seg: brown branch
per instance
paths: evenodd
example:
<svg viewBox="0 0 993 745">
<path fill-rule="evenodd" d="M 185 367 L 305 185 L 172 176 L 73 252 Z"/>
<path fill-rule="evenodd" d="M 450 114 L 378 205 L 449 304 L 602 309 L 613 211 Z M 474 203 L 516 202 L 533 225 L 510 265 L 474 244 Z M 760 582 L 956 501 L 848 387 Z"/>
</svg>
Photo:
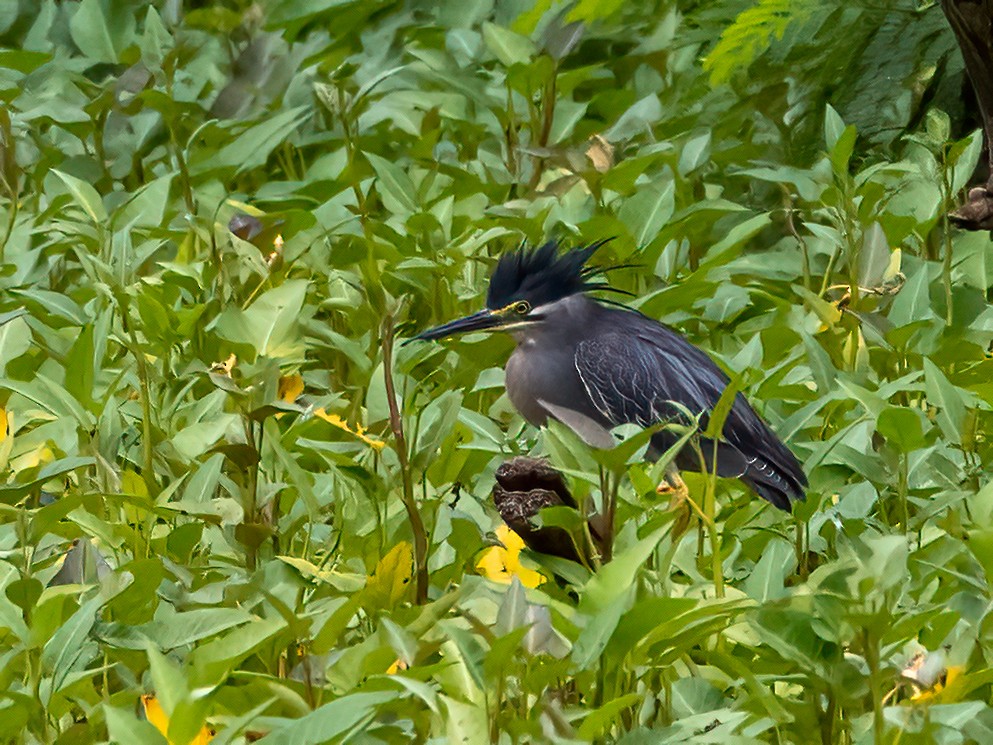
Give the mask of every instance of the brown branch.
<svg viewBox="0 0 993 745">
<path fill-rule="evenodd" d="M 392 314 L 385 319 L 383 326 L 382 346 L 384 370 L 384 380 L 395 449 L 400 464 L 402 483 L 402 497 L 413 535 L 414 558 L 416 582 L 416 602 L 421 605 L 428 601 L 427 536 L 414 494 L 412 475 L 407 444 L 405 438 L 402 419 L 397 402 L 392 369 L 392 355 L 394 344 L 394 319 Z"/>
</svg>

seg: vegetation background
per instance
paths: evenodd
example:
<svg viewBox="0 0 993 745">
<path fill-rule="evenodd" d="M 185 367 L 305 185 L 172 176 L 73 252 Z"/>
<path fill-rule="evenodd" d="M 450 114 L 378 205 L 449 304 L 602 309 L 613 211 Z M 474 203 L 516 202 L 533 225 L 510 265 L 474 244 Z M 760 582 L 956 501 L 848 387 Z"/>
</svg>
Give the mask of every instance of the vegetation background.
<svg viewBox="0 0 993 745">
<path fill-rule="evenodd" d="M 988 234 L 955 232 L 944 215 L 959 202 L 983 148 L 954 38 L 936 3 L 911 0 L 657 0 L 265 1 L 2 0 L 0 29 L 0 740 L 25 743 L 164 742 L 264 743 L 389 742 L 993 743 L 993 488 L 990 484 L 993 245 Z M 596 257 L 640 310 L 680 329 L 721 363 L 804 462 L 812 487 L 793 516 L 778 512 L 734 482 L 719 482 L 713 522 L 680 534 L 634 439 L 614 453 L 591 453 L 558 426 L 539 433 L 523 425 L 501 391 L 505 338 L 393 347 L 391 340 L 480 306 L 494 255 L 551 234 L 570 244 L 617 235 Z M 620 502 L 615 559 L 598 570 L 495 546 L 500 522 L 489 498 L 495 470 L 512 453 L 548 454 L 579 497 L 595 499 L 612 473 Z M 427 603 L 416 604 L 417 563 L 427 572 Z M 687 476 L 695 500 L 716 484 Z M 389 380 L 399 403 L 391 424 Z"/>
</svg>

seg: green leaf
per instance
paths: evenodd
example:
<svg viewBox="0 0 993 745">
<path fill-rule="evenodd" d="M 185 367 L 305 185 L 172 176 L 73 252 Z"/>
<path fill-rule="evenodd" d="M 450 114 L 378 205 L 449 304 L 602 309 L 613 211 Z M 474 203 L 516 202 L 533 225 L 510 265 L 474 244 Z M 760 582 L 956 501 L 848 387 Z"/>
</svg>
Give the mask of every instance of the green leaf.
<svg viewBox="0 0 993 745">
<path fill-rule="evenodd" d="M 675 208 L 674 183 L 670 181 L 663 184 L 653 184 L 639 190 L 637 194 L 625 200 L 618 213 L 618 218 L 625 223 L 634 238 L 636 246 L 643 247 L 649 244 L 658 234 L 672 216 Z"/>
<path fill-rule="evenodd" d="M 629 603 L 621 601 L 621 597 L 616 597 L 612 604 L 597 610 L 588 619 L 572 649 L 572 660 L 578 669 L 587 669 L 597 661 L 610 641 L 621 618 L 627 609 Z M 626 594 L 633 597 L 633 588 L 625 588 Z"/>
<path fill-rule="evenodd" d="M 889 406 L 878 415 L 876 428 L 878 432 L 885 437 L 903 452 L 907 453 L 925 446 L 926 442 L 924 436 L 923 413 L 916 409 L 901 407 Z"/>
<path fill-rule="evenodd" d="M 139 719 L 133 712 L 133 707 L 126 707 L 116 708 L 104 703 L 103 708 L 107 729 L 112 742 L 120 743 L 131 742 L 139 742 L 151 745 L 168 745 L 166 738 L 148 721 Z"/>
<path fill-rule="evenodd" d="M 74 199 L 95 224 L 104 225 L 107 220 L 107 214 L 99 194 L 92 185 L 71 175 L 55 169 L 50 171 L 62 181 Z M 97 0 L 83 0 L 82 4 L 99 2 Z"/>
<path fill-rule="evenodd" d="M 167 174 L 144 185 L 126 202 L 113 214 L 113 226 L 157 227 L 163 223 L 169 202 L 169 195 L 174 175 Z"/>
<path fill-rule="evenodd" d="M 191 158 L 192 163 L 190 169 L 192 175 L 201 176 L 221 170 L 232 170 L 237 174 L 265 165 L 272 152 L 290 136 L 310 113 L 308 107 L 297 107 L 284 110 L 244 130 L 240 135 L 216 152 L 200 152 L 196 159 Z"/>
<path fill-rule="evenodd" d="M 796 561 L 796 557 L 794 547 L 785 541 L 774 539 L 767 544 L 753 570 L 744 584 L 743 588 L 747 594 L 758 602 L 763 603 L 781 598 L 787 594 L 784 584 L 787 577 L 794 568 Z"/>
<path fill-rule="evenodd" d="M 374 693 L 354 693 L 340 697 L 295 720 L 275 720 L 266 738 L 273 745 L 318 745 L 328 742 L 365 722 L 369 722 L 376 714 L 379 706 L 394 700 L 398 694 L 394 692 L 378 692 Z"/>
<path fill-rule="evenodd" d="M 616 721 L 624 710 L 634 706 L 641 701 L 641 693 L 628 693 L 612 700 L 587 715 L 577 732 L 578 738 L 585 741 L 592 741 L 600 735 Z"/>
<path fill-rule="evenodd" d="M 28 312 L 23 309 L 5 314 L 6 318 L 0 318 L 0 376 L 4 375 L 8 364 L 28 351 L 31 347 L 31 335 L 29 325 L 20 317 Z"/>
<path fill-rule="evenodd" d="M 59 692 L 70 674 L 85 667 L 97 653 L 96 645 L 88 642 L 88 636 L 96 620 L 96 612 L 105 603 L 105 598 L 98 595 L 81 605 L 71 617 L 55 631 L 45 644 L 42 650 L 41 661 L 46 671 L 51 674 L 51 693 Z"/>
<path fill-rule="evenodd" d="M 937 422 L 946 438 L 957 445 L 961 446 L 966 416 L 966 405 L 961 394 L 956 387 L 952 385 L 938 367 L 926 357 L 923 361 L 926 394 L 929 404 L 937 408 Z"/>
<path fill-rule="evenodd" d="M 226 309 L 217 320 L 214 327 L 220 336 L 233 342 L 250 346 L 259 356 L 295 358 L 301 353 L 301 341 L 298 324 L 299 317 L 303 307 L 309 283 L 305 280 L 290 280 L 260 296 L 245 311 L 234 307 Z"/>
<path fill-rule="evenodd" d="M 377 189 L 387 209 L 394 214 L 407 216 L 419 211 L 419 206 L 415 187 L 407 173 L 394 163 L 378 155 L 369 152 L 364 153 L 377 175 Z"/>
<path fill-rule="evenodd" d="M 616 13 L 624 4 L 623 0 L 580 0 L 570 11 L 566 18 L 567 22 L 582 21 L 589 23 L 607 18 Z"/>
<path fill-rule="evenodd" d="M 611 562 L 603 566 L 583 589 L 579 607 L 582 612 L 595 613 L 611 606 L 632 587 L 637 574 L 666 532 L 668 528 L 660 528 L 615 555 Z"/>
<path fill-rule="evenodd" d="M 229 676 L 238 664 L 264 646 L 270 644 L 287 630 L 287 620 L 281 617 L 263 619 L 254 619 L 249 623 L 229 631 L 218 638 L 198 646 L 191 656 L 191 662 L 201 679 L 213 683 L 219 683 Z"/>
<path fill-rule="evenodd" d="M 482 35 L 487 48 L 506 68 L 517 63 L 527 63 L 535 56 L 536 50 L 530 39 L 506 28 L 487 22 L 482 25 Z"/>
<path fill-rule="evenodd" d="M 834 150 L 841 139 L 846 129 L 846 125 L 836 110 L 829 104 L 825 106 L 824 127 L 824 132 L 826 151 L 831 152 Z"/>
<path fill-rule="evenodd" d="M 81 0 L 69 22 L 69 29 L 73 40 L 83 53 L 94 61 L 109 63 L 118 63 L 121 52 L 130 45 L 134 34 L 134 18 L 128 5 L 98 0 Z"/>
<path fill-rule="evenodd" d="M 937 318 L 931 307 L 928 284 L 929 274 L 928 264 L 922 264 L 916 272 L 910 276 L 895 298 L 888 314 L 889 320 L 897 327 L 907 325 L 919 321 Z"/>
</svg>

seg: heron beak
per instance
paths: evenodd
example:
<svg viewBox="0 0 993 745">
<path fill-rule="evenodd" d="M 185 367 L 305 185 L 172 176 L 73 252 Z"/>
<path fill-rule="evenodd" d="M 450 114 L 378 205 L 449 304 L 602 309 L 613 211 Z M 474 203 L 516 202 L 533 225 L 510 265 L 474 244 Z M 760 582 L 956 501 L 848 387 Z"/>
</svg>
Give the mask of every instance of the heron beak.
<svg viewBox="0 0 993 745">
<path fill-rule="evenodd" d="M 436 340 L 460 334 L 497 328 L 506 324 L 507 320 L 504 316 L 487 309 L 433 328 L 424 331 L 408 341 L 423 340 Z"/>
</svg>

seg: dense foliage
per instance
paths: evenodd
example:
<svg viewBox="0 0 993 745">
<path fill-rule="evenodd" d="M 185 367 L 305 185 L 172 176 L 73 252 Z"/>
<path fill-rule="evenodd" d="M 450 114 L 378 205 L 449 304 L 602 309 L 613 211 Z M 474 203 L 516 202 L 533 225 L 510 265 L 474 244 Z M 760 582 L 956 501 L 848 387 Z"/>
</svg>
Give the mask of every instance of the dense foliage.
<svg viewBox="0 0 993 745">
<path fill-rule="evenodd" d="M 215 741 L 280 743 L 617 741 L 627 743 L 990 742 L 993 737 L 993 491 L 991 469 L 993 243 L 985 233 L 956 233 L 943 217 L 969 182 L 983 143 L 963 101 L 962 62 L 938 6 L 905 1 L 730 0 L 726 2 L 497 0 L 275 0 L 211 4 L 122 0 L 0 3 L 0 619 L 0 739 L 11 742 L 145 742 Z M 678 328 L 717 359 L 806 465 L 811 491 L 792 516 L 773 509 L 735 482 L 685 475 L 705 519 L 685 522 L 655 490 L 660 470 L 640 462 L 638 434 L 614 452 L 591 452 L 560 426 L 539 432 L 525 425 L 502 393 L 502 366 L 512 342 L 478 335 L 443 344 L 394 345 L 422 328 L 480 307 L 494 255 L 552 234 L 569 244 L 616 236 L 596 257 L 635 307 Z M 514 453 L 547 454 L 583 500 L 614 488 L 619 501 L 614 559 L 598 568 L 518 552 L 488 500 L 496 467 Z"/>
</svg>

